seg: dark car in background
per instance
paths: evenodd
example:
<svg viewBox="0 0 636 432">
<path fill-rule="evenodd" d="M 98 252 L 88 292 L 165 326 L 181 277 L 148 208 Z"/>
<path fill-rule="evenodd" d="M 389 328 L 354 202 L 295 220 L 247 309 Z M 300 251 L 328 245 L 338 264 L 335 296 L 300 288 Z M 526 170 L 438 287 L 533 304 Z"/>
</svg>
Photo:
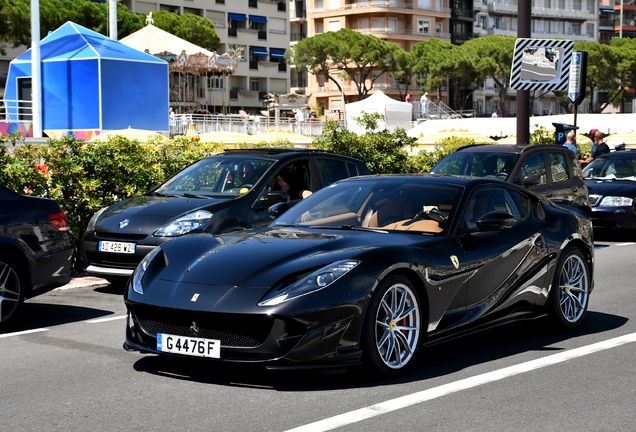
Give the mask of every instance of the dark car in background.
<svg viewBox="0 0 636 432">
<path fill-rule="evenodd" d="M 81 257 L 83 267 L 88 274 L 105 278 L 110 281 L 125 281 L 146 254 L 165 242 L 195 230 L 211 233 L 220 233 L 266 225 L 271 222 L 267 208 L 276 203 L 289 201 L 296 202 L 304 195 L 318 190 L 340 179 L 370 173 L 368 167 L 360 160 L 317 150 L 286 148 L 228 150 L 196 162 L 144 195 L 129 198 L 97 212 L 90 221 L 81 241 Z M 288 183 L 290 190 L 278 190 L 281 174 Z"/>
<path fill-rule="evenodd" d="M 621 229 L 636 230 L 636 151 L 618 151 L 605 154 L 596 158 L 583 169 L 583 176 L 586 182 L 592 209 L 591 216 L 594 228 L 603 229 Z"/>
<path fill-rule="evenodd" d="M 269 209 L 274 214 L 283 213 L 270 226 L 224 234 L 194 233 L 164 244 L 149 253 L 130 279 L 123 298 L 128 311 L 125 349 L 147 353 L 204 358 L 211 362 L 258 364 L 274 368 L 347 366 L 362 363 L 373 369 L 372 374 L 398 375 L 413 365 L 420 346 L 514 320 L 549 315 L 555 329 L 574 329 L 584 321 L 593 284 L 594 250 L 590 217 L 575 209 L 558 206 L 516 185 L 493 179 L 426 175 L 364 176 L 342 180 L 321 190 L 285 211 L 283 202 Z"/>
<path fill-rule="evenodd" d="M 513 145 L 471 145 L 459 149 L 443 158 L 431 171 L 430 173 L 474 176 L 481 177 L 496 178 L 525 187 L 534 192 L 544 196 L 557 204 L 564 204 L 579 208 L 589 214 L 590 206 L 587 187 L 583 179 L 580 166 L 574 153 L 562 146 L 552 145 L 531 145 L 527 146 Z"/>
<path fill-rule="evenodd" d="M 41 294 L 69 282 L 74 265 L 75 247 L 69 231 L 69 224 L 63 211 L 55 200 L 39 197 L 20 195 L 0 184 L 0 327 L 12 320 L 20 308 L 24 300 Z"/>
</svg>

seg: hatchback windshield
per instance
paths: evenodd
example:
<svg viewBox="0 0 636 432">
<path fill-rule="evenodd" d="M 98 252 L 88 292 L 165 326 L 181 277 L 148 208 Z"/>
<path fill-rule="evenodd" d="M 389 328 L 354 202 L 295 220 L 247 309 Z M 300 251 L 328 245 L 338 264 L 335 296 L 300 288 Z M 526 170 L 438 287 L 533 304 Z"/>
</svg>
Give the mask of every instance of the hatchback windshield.
<svg viewBox="0 0 636 432">
<path fill-rule="evenodd" d="M 440 233 L 448 227 L 456 210 L 463 188 L 455 185 L 445 185 L 417 182 L 367 180 L 361 181 L 343 181 L 324 188 L 294 206 L 277 219 L 272 225 L 290 225 L 312 227 L 330 227 L 346 229 L 362 229 L 367 228 L 394 231 L 415 231 L 433 233 Z"/>
<path fill-rule="evenodd" d="M 504 180 L 508 179 L 519 158 L 519 154 L 501 153 L 498 154 L 493 152 L 486 153 L 461 151 L 448 155 L 431 170 L 431 173 L 438 174 L 463 175 L 469 176 L 498 178 Z"/>
<path fill-rule="evenodd" d="M 180 172 L 157 188 L 154 192 L 163 195 L 227 196 L 236 196 L 246 193 L 253 188 L 258 181 L 273 163 L 274 161 L 251 158 L 233 158 L 224 156 L 207 158 L 197 162 Z"/>
<path fill-rule="evenodd" d="M 595 179 L 600 180 L 621 180 L 636 181 L 635 173 L 636 158 L 632 157 L 627 157 L 623 158 L 598 158 L 593 161 L 583 169 L 583 175 L 584 179 L 589 180 Z"/>
</svg>

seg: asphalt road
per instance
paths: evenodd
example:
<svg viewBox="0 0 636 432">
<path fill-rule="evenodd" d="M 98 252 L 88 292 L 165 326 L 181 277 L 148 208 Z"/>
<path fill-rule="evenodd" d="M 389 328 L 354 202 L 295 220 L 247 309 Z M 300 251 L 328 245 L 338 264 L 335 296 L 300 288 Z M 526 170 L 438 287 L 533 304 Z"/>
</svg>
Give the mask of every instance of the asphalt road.
<svg viewBox="0 0 636 432">
<path fill-rule="evenodd" d="M 636 240 L 597 238 L 595 288 L 585 324 L 574 333 L 554 333 L 543 319 L 516 323 L 421 350 L 417 366 L 406 376 L 398 380 L 379 380 L 360 371 L 308 372 L 267 372 L 257 368 L 227 367 L 195 360 L 165 359 L 122 350 L 125 307 L 121 298 L 122 288 L 88 286 L 54 291 L 26 302 L 22 319 L 11 328 L 0 331 L 0 428 L 4 431 L 125 431 L 191 430 L 248 431 L 325 430 L 340 425 L 338 430 L 355 431 L 397 430 L 404 431 L 550 431 L 565 430 L 606 431 L 635 430 L 636 376 L 633 372 L 636 349 L 634 291 Z"/>
</svg>

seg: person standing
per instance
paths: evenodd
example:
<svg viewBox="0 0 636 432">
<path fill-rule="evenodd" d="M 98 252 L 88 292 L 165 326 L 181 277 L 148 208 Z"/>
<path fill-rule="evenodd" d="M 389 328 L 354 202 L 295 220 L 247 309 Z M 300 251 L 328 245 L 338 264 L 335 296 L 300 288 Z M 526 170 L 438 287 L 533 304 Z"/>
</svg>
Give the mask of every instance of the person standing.
<svg viewBox="0 0 636 432">
<path fill-rule="evenodd" d="M 424 119 L 428 117 L 428 107 L 429 101 L 427 92 L 425 92 L 421 97 L 420 101 L 421 107 L 420 106 L 421 111 L 421 115 Z"/>
<path fill-rule="evenodd" d="M 595 152 L 593 148 L 592 155 L 593 160 L 597 157 L 610 152 L 610 149 L 608 145 L 604 142 L 603 138 L 603 134 L 602 132 L 597 130 L 595 134 L 596 142 L 596 150 Z"/>
<path fill-rule="evenodd" d="M 407 94 L 405 98 L 405 102 L 411 103 L 412 101 L 412 96 L 410 92 L 408 93 Z"/>
<path fill-rule="evenodd" d="M 494 109 L 496 110 L 492 113 L 491 118 L 497 118 L 499 117 L 499 113 L 497 109 Z"/>
<path fill-rule="evenodd" d="M 563 146 L 569 149 L 576 155 L 576 156 L 578 160 L 578 150 L 576 144 L 576 132 L 574 131 L 569 131 L 566 137 L 566 140 Z"/>
</svg>

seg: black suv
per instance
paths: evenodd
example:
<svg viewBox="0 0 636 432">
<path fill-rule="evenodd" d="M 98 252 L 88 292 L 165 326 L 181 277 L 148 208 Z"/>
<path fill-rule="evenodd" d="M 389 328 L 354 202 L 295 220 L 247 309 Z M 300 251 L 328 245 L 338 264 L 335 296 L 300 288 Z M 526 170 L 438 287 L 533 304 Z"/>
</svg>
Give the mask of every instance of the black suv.
<svg viewBox="0 0 636 432">
<path fill-rule="evenodd" d="M 271 220 L 267 208 L 280 202 L 297 201 L 304 194 L 310 193 L 341 179 L 371 173 L 363 161 L 322 151 L 290 148 L 263 148 L 255 149 L 227 150 L 220 154 L 203 159 L 189 166 L 143 196 L 132 197 L 100 210 L 92 217 L 82 238 L 80 255 L 83 268 L 88 274 L 105 278 L 111 281 L 126 280 L 146 254 L 158 246 L 176 237 L 195 230 L 213 233 L 219 233 L 270 224 Z"/>
<path fill-rule="evenodd" d="M 523 186 L 532 191 L 542 195 L 556 203 L 568 205 L 582 209 L 589 215 L 591 211 L 587 187 L 583 179 L 579 163 L 574 153 L 565 147 L 556 145 L 531 145 L 527 146 L 511 145 L 471 145 L 459 149 L 443 158 L 431 171 L 431 173 L 461 175 L 499 178 L 508 182 Z"/>
</svg>

